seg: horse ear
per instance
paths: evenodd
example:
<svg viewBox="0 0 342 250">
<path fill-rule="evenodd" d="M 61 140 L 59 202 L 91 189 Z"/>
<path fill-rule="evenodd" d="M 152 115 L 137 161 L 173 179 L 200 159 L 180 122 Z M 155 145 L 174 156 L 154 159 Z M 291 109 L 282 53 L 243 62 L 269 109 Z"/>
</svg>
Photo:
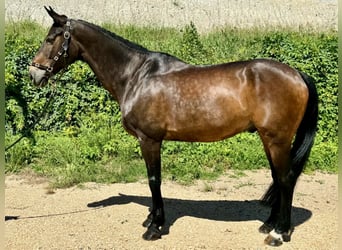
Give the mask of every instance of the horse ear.
<svg viewBox="0 0 342 250">
<path fill-rule="evenodd" d="M 66 23 L 68 18 L 64 15 L 60 15 L 55 12 L 50 5 L 49 8 L 48 8 L 44 6 L 45 9 L 52 18 L 55 24 L 57 24 L 61 26 L 62 26 Z"/>
</svg>

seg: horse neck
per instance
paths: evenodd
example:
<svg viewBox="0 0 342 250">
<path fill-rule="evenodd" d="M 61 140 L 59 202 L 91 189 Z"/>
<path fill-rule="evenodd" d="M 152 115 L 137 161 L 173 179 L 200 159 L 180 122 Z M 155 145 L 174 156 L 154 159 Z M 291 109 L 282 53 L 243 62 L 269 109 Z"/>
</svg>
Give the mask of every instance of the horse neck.
<svg viewBox="0 0 342 250">
<path fill-rule="evenodd" d="M 105 89 L 109 91 L 120 104 L 130 79 L 130 78 L 141 64 L 143 63 L 147 55 L 147 50 L 133 48 L 135 45 L 123 40 L 123 39 L 112 34 L 110 34 L 98 27 L 87 23 L 79 22 L 79 27 L 75 28 L 76 37 L 79 49 L 79 55 L 80 59 L 87 62 Z"/>
</svg>

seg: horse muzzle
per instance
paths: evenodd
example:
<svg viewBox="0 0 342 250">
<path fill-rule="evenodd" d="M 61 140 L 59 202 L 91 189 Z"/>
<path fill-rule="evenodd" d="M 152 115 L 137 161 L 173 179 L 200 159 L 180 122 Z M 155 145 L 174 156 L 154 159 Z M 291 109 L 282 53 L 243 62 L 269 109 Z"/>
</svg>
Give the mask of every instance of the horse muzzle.
<svg viewBox="0 0 342 250">
<path fill-rule="evenodd" d="M 29 66 L 29 72 L 31 81 L 32 79 L 33 84 L 39 87 L 43 87 L 47 84 L 49 79 L 49 75 L 47 71 L 33 66 Z"/>
</svg>

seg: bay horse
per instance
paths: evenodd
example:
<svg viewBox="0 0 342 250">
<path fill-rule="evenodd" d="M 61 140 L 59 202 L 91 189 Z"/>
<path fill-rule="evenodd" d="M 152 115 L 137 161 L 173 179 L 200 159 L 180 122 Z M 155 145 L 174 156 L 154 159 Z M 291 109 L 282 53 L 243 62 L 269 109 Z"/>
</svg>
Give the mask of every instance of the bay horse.
<svg viewBox="0 0 342 250">
<path fill-rule="evenodd" d="M 164 207 L 160 188 L 161 184 L 161 145 L 163 140 L 172 140 L 192 142 L 210 142 L 222 140 L 245 131 L 257 131 L 260 137 L 271 168 L 273 182 L 261 200 L 271 206 L 270 216 L 258 230 L 263 233 L 268 234 L 265 240 L 266 244 L 277 246 L 289 240 L 292 232 L 291 213 L 294 187 L 310 154 L 316 132 L 318 115 L 318 97 L 312 78 L 282 63 L 267 59 L 258 59 L 234 62 L 217 65 L 199 66 L 190 65 L 175 57 L 165 53 L 150 51 L 100 27 L 81 20 L 70 19 L 66 16 L 57 14 L 51 7 L 44 8 L 53 19 L 53 23 L 41 47 L 33 59 L 29 71 L 32 81 L 38 86 L 46 85 L 50 77 L 77 60 L 87 62 L 99 80 L 119 104 L 122 117 L 122 123 L 126 131 L 138 139 L 147 169 L 149 185 L 152 196 L 152 210 L 143 224 L 148 230 L 142 235 L 145 240 L 153 240 L 161 238 L 161 228 L 165 222 Z"/>
</svg>

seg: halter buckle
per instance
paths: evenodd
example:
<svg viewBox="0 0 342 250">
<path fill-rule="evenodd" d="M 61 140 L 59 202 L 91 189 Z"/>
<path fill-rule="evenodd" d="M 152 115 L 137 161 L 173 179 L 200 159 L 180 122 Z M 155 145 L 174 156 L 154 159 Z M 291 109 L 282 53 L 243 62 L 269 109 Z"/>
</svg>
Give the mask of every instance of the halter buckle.
<svg viewBox="0 0 342 250">
<path fill-rule="evenodd" d="M 65 31 L 64 33 L 64 37 L 66 40 L 70 39 L 71 35 L 69 31 Z"/>
</svg>

